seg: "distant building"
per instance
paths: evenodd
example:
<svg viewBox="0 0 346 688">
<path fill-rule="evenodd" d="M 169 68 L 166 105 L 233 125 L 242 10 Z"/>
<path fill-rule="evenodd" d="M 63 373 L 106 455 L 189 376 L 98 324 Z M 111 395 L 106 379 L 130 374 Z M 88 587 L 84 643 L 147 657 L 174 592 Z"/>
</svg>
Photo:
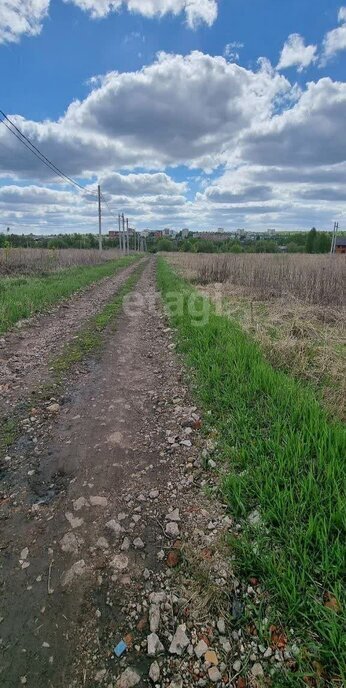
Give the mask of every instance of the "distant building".
<svg viewBox="0 0 346 688">
<path fill-rule="evenodd" d="M 276 229 L 270 228 L 266 230 L 267 237 L 268 236 L 274 236 L 276 233 Z"/>
<path fill-rule="evenodd" d="M 181 234 L 183 239 L 187 239 L 189 235 L 189 229 L 187 228 L 183 228 Z"/>
<path fill-rule="evenodd" d="M 342 254 L 346 254 L 346 238 L 336 238 L 335 249 L 335 253 Z"/>
</svg>

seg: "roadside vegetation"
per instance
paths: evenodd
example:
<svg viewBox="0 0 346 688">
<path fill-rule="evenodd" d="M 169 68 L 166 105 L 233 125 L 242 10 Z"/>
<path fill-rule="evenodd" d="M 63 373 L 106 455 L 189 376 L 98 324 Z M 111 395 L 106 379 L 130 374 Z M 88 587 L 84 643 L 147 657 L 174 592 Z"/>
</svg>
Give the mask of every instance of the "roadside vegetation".
<svg viewBox="0 0 346 688">
<path fill-rule="evenodd" d="M 31 275 L 42 276 L 55 271 L 68 268 L 75 266 L 98 265 L 109 260 L 114 260 L 122 256 L 120 251 L 114 250 L 104 251 L 100 254 L 99 250 L 79 249 L 75 248 L 69 249 L 54 249 L 54 250 L 42 248 L 15 248 L 7 247 L 0 250 L 0 278 L 5 276 L 26 275 Z"/>
<path fill-rule="evenodd" d="M 274 686 L 342 686 L 345 681 L 345 589 L 344 585 L 346 500 L 344 460 L 345 450 L 345 433 L 341 424 L 330 421 L 310 387 L 272 366 L 265 359 L 260 346 L 233 319 L 217 313 L 208 299 L 209 317 L 204 326 L 196 326 L 196 312 L 205 312 L 205 297 L 196 294 L 194 288 L 178 275 L 161 258 L 158 270 L 158 282 L 167 307 L 180 295 L 183 307 L 170 309 L 171 324 L 177 329 L 178 347 L 192 371 L 197 399 L 204 413 L 204 431 L 214 442 L 214 458 L 220 469 L 222 490 L 230 511 L 243 527 L 229 542 L 240 574 L 258 579 L 264 592 L 262 605 L 252 611 L 259 636 L 270 632 L 270 623 L 288 630 L 292 625 L 302 640 L 297 664 L 293 662 L 292 671 L 274 680 Z M 188 304 L 193 291 L 196 297 L 193 316 L 189 311 Z"/>
<path fill-rule="evenodd" d="M 114 260 L 106 261 L 100 264 L 92 265 L 81 265 L 48 273 L 42 276 L 35 276 L 21 275 L 14 277 L 0 277 L 0 335 L 5 332 L 19 321 L 32 316 L 45 310 L 79 290 L 106 277 L 113 276 L 121 269 L 131 264 L 137 260 L 138 256 L 128 256 Z"/>
<path fill-rule="evenodd" d="M 266 358 L 272 365 L 310 384 L 332 416 L 346 420 L 346 392 L 345 388 L 346 372 L 345 339 L 345 263 L 344 256 L 246 256 L 193 256 L 173 254 L 168 259 L 181 274 L 197 285 L 200 292 L 222 307 L 222 312 L 237 322 L 255 340 L 259 343 Z"/>
</svg>

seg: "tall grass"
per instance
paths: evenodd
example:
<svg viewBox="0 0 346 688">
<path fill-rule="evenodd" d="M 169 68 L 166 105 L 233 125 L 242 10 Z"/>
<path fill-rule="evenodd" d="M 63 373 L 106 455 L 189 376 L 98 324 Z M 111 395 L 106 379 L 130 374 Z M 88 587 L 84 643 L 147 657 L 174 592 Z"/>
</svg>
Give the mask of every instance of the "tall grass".
<svg viewBox="0 0 346 688">
<path fill-rule="evenodd" d="M 40 275 L 57 270 L 80 265 L 96 265 L 109 260 L 114 260 L 122 254 L 117 250 L 104 251 L 100 254 L 99 250 L 87 249 L 54 249 L 6 248 L 0 250 L 0 276 L 19 274 L 29 275 L 33 274 Z"/>
<path fill-rule="evenodd" d="M 258 345 L 247 336 L 235 322 L 216 314 L 212 307 L 207 325 L 197 328 L 186 306 L 192 289 L 161 260 L 158 271 L 158 280 L 164 299 L 169 302 L 171 292 L 183 294 L 185 308 L 171 315 L 172 323 L 177 329 L 178 344 L 194 372 L 197 399 L 204 410 L 206 428 L 217 437 L 217 459 L 227 467 L 223 488 L 231 512 L 243 523 L 242 536 L 233 542 L 237 564 L 243 573 L 259 577 L 262 585 L 271 595 L 272 612 L 286 624 L 296 624 L 306 645 L 305 668 L 310 659 L 320 661 L 329 677 L 336 675 L 345 682 L 345 590 L 343 586 L 346 558 L 345 537 L 346 505 L 345 482 L 345 433 L 339 423 L 330 423 L 310 390 L 280 371 L 275 370 L 265 361 Z M 251 526 L 247 516 L 255 509 L 260 512 L 260 524 Z M 298 673 L 288 685 L 305 686 L 302 676 Z M 325 604 L 330 599 L 335 600 L 334 610 Z"/>
<path fill-rule="evenodd" d="M 5 332 L 18 321 L 29 317 L 45 310 L 60 300 L 68 297 L 76 291 L 105 277 L 113 275 L 121 268 L 129 265 L 138 259 L 135 255 L 111 261 L 107 261 L 100 265 L 80 266 L 54 272 L 42 277 L 26 276 L 16 277 L 8 277 L 0 279 L 0 334 Z"/>
<path fill-rule="evenodd" d="M 231 254 L 222 254 L 218 255 L 210 254 L 180 254 L 173 259 L 177 265 L 189 272 L 194 279 L 200 284 L 207 284 L 215 282 L 229 282 L 234 285 L 244 287 L 256 298 L 268 298 L 286 296 L 294 297 L 311 304 L 342 306 L 345 302 L 346 264 L 345 256 L 296 254 L 292 255 L 250 254 L 237 255 Z"/>
</svg>

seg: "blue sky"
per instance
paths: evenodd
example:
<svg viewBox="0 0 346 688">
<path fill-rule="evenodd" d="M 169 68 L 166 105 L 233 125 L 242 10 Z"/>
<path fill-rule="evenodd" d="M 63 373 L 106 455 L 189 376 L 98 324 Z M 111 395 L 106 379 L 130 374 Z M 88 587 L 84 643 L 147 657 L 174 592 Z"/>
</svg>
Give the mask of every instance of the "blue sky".
<svg viewBox="0 0 346 688">
<path fill-rule="evenodd" d="M 235 228 L 243 226 L 256 231 L 272 225 L 284 229 L 305 229 L 310 226 L 329 227 L 335 219 L 345 225 L 346 154 L 345 150 L 346 92 L 346 7 L 333 0 L 290 0 L 193 0 L 193 11 L 189 13 L 186 0 L 6 0 L 0 11 L 0 69 L 2 88 L 0 107 L 47 157 L 89 189 L 100 182 L 114 211 L 126 211 L 138 228 L 166 226 L 196 229 Z M 61 184 L 0 125 L 0 232 L 8 224 L 15 231 L 48 233 L 65 230 L 66 216 L 77 231 L 95 231 L 92 203 L 68 185 Z M 107 226 L 114 221 L 105 208 Z"/>
</svg>

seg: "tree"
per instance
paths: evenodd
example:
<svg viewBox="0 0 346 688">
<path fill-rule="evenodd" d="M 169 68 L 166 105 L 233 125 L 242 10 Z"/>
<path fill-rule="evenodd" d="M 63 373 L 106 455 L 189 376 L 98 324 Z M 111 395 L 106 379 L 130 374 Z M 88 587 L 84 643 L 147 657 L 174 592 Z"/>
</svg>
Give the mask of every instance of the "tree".
<svg viewBox="0 0 346 688">
<path fill-rule="evenodd" d="M 318 232 L 317 235 L 315 243 L 315 252 L 318 253 L 326 253 L 330 252 L 331 244 L 331 238 L 327 233 L 323 232 Z"/>
<path fill-rule="evenodd" d="M 173 250 L 172 242 L 169 239 L 165 238 L 161 238 L 157 243 L 157 251 L 166 251 L 168 252 Z"/>
<path fill-rule="evenodd" d="M 316 242 L 317 230 L 313 227 L 308 234 L 306 244 L 306 252 L 309 253 L 313 253 L 315 252 Z"/>
</svg>

